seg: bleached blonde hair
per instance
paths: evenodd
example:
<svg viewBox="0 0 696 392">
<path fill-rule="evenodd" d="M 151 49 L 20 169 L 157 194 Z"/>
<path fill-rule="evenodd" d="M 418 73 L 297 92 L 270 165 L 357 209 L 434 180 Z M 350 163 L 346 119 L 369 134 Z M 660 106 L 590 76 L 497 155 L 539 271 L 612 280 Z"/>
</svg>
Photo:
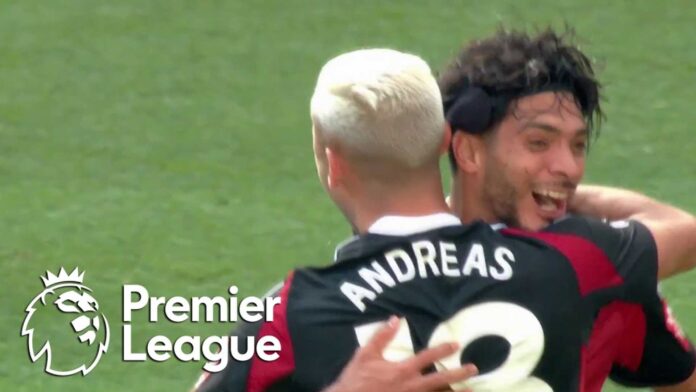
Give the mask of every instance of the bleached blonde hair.
<svg viewBox="0 0 696 392">
<path fill-rule="evenodd" d="M 335 144 L 354 157 L 371 159 L 375 158 L 405 168 L 417 168 L 438 159 L 444 131 L 444 118 L 440 91 L 427 63 L 418 56 L 389 49 L 365 49 L 342 54 L 328 61 L 320 72 L 311 102 L 311 115 L 315 127 L 327 145 Z"/>
</svg>

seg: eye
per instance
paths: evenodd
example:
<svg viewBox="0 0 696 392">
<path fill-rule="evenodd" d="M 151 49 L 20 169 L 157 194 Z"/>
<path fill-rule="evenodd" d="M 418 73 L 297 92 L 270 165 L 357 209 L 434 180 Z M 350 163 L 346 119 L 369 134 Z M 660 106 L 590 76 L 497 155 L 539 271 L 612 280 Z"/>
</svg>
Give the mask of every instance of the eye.
<svg viewBox="0 0 696 392">
<path fill-rule="evenodd" d="M 542 151 L 549 147 L 549 143 L 547 140 L 543 139 L 532 139 L 528 141 L 528 145 L 531 151 Z"/>
<path fill-rule="evenodd" d="M 574 152 L 579 155 L 583 155 L 586 153 L 587 149 L 587 142 L 583 140 L 584 141 L 578 141 L 573 143 L 572 147 Z"/>
</svg>

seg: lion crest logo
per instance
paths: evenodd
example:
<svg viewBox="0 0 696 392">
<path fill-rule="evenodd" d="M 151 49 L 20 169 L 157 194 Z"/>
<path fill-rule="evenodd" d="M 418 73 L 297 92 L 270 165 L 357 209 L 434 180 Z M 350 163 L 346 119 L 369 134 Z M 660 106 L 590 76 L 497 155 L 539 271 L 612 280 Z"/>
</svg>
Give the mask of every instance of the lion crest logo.
<svg viewBox="0 0 696 392">
<path fill-rule="evenodd" d="M 80 373 L 84 376 L 94 368 L 108 348 L 109 342 L 109 327 L 105 315 L 99 311 L 99 304 L 92 295 L 92 290 L 83 284 L 84 273 L 75 268 L 69 275 L 62 266 L 57 276 L 48 271 L 41 278 L 45 289 L 30 302 L 25 311 L 26 315 L 22 324 L 21 336 L 26 336 L 30 361 L 35 362 L 45 355 L 45 373 L 57 376 L 68 376 Z"/>
</svg>

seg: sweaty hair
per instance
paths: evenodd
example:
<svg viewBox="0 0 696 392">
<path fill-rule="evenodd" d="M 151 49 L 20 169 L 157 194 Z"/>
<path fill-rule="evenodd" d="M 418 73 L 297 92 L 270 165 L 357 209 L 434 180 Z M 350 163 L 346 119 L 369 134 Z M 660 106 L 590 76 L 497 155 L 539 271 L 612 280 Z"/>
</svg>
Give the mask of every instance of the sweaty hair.
<svg viewBox="0 0 696 392">
<path fill-rule="evenodd" d="M 560 35 L 549 28 L 534 35 L 519 31 L 500 30 L 489 38 L 474 41 L 464 47 L 439 76 L 439 85 L 442 92 L 445 115 L 453 130 L 482 134 L 494 129 L 514 107 L 511 108 L 519 98 L 547 91 L 566 92 L 572 95 L 586 122 L 591 135 L 597 131 L 604 116 L 600 104 L 601 85 L 596 78 L 591 61 L 573 41 L 575 36 L 571 30 Z M 455 171 L 456 163 L 450 148 L 450 162 Z"/>
<path fill-rule="evenodd" d="M 444 135 L 444 120 L 441 96 L 435 78 L 426 62 L 417 56 L 388 49 L 367 49 L 347 53 L 331 59 L 321 70 L 311 102 L 311 117 L 316 130 L 329 145 L 334 145 L 356 159 L 384 163 L 397 168 L 418 168 L 438 161 L 439 151 Z"/>
</svg>

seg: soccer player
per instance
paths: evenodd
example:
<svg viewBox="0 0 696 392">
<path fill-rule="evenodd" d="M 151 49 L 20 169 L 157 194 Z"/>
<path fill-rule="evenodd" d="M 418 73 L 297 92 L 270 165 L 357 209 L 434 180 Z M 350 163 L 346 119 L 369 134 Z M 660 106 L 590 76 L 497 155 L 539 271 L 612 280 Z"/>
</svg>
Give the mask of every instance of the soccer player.
<svg viewBox="0 0 696 392">
<path fill-rule="evenodd" d="M 696 219 L 690 214 L 633 192 L 598 186 L 578 186 L 584 173 L 587 146 L 597 121 L 601 119 L 600 88 L 589 59 L 563 35 L 548 30 L 533 36 L 520 32 L 500 31 L 486 39 L 471 41 L 451 62 L 439 78 L 447 120 L 454 132 L 450 156 L 453 172 L 452 205 L 464 222 L 480 218 L 530 230 L 544 229 L 542 236 L 556 236 L 561 226 L 563 231 L 583 230 L 583 227 L 570 227 L 561 220 L 569 211 L 606 218 L 627 236 L 627 246 L 654 252 L 659 260 L 659 276 L 663 278 L 692 268 L 696 262 Z M 684 383 L 666 390 L 696 391 L 694 350 L 670 315 L 666 304 L 655 303 L 655 308 L 641 308 L 627 301 L 615 301 L 599 313 L 585 355 L 585 389 L 598 392 L 610 372 L 614 380 L 629 386 L 651 386 Z"/>
<path fill-rule="evenodd" d="M 359 344 L 368 341 L 376 329 L 393 314 L 401 315 L 397 337 L 382 351 L 386 359 L 404 361 L 422 349 L 455 340 L 460 346 L 455 353 L 435 363 L 437 370 L 451 371 L 472 360 L 484 375 L 450 385 L 456 389 L 466 385 L 476 391 L 582 391 L 583 347 L 597 311 L 612 300 L 631 301 L 648 309 L 660 305 L 655 289 L 658 265 L 652 248 L 634 246 L 634 239 L 650 235 L 642 226 L 613 227 L 591 219 L 570 218 L 556 226 L 556 233 L 543 235 L 511 230 L 498 230 L 480 221 L 463 227 L 455 216 L 449 214 L 442 193 L 438 157 L 449 145 L 449 133 L 443 131 L 442 105 L 439 92 L 426 64 L 420 58 L 389 50 L 368 50 L 349 53 L 333 59 L 322 69 L 312 101 L 314 152 L 320 179 L 330 196 L 360 235 L 337 250 L 336 263 L 328 267 L 299 269 L 290 275 L 280 293 L 281 305 L 275 308 L 274 319 L 242 332 L 246 335 L 279 337 L 284 347 L 277 362 L 264 362 L 257 358 L 247 364 L 235 363 L 202 383 L 200 390 L 319 390 L 338 378 Z M 349 377 L 353 368 L 349 366 L 333 388 L 350 387 Z"/>
</svg>

